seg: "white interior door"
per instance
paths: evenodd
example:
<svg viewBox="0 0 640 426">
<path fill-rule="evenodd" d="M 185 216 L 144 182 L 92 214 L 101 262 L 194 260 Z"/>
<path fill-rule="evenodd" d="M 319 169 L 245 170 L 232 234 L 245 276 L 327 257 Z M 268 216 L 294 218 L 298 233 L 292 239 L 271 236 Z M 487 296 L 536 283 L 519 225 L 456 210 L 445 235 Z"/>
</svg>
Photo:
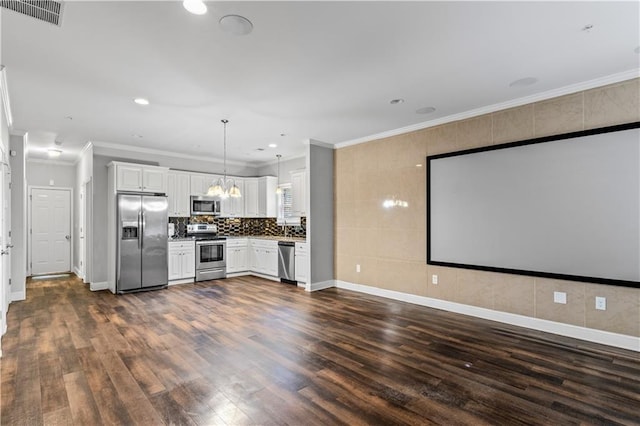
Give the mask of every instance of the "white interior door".
<svg viewBox="0 0 640 426">
<path fill-rule="evenodd" d="M 67 189 L 49 189 L 31 188 L 31 275 L 37 275 L 71 271 L 71 191 Z"/>
</svg>

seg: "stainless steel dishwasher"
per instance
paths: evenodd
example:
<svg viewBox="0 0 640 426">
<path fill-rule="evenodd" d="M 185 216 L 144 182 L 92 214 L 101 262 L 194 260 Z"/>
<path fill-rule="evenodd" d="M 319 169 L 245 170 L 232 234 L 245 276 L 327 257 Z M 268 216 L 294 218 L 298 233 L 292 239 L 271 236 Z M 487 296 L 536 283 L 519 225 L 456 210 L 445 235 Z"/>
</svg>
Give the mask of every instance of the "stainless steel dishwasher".
<svg viewBox="0 0 640 426">
<path fill-rule="evenodd" d="M 293 284 L 298 284 L 295 280 L 295 243 L 291 241 L 278 241 L 278 275 L 282 283 L 283 282 Z"/>
</svg>

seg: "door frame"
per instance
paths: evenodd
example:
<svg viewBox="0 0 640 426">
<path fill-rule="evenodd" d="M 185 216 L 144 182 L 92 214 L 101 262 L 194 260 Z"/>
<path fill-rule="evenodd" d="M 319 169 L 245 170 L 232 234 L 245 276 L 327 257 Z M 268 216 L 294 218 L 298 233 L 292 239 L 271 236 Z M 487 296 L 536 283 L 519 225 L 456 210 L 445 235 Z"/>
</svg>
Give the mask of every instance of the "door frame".
<svg viewBox="0 0 640 426">
<path fill-rule="evenodd" d="M 28 188 L 27 207 L 28 213 L 27 236 L 27 260 L 28 266 L 27 270 L 28 276 L 32 276 L 32 195 L 32 189 L 55 190 L 59 190 L 68 191 L 70 196 L 69 198 L 70 224 L 69 222 L 70 236 L 69 271 L 75 273 L 73 267 L 74 239 L 75 238 L 73 226 L 74 221 L 73 198 L 73 188 L 69 187 L 47 186 L 29 185 Z"/>
</svg>

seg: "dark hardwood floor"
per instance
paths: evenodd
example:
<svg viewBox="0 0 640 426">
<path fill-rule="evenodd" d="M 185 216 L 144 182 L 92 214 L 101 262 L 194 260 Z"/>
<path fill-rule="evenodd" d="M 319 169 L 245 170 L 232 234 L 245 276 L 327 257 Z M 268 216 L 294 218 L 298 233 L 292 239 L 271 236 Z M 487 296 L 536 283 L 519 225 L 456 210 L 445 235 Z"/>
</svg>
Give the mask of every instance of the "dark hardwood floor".
<svg viewBox="0 0 640 426">
<path fill-rule="evenodd" d="M 171 287 L 167 290 L 117 296 L 105 291 L 92 293 L 77 278 L 28 282 L 27 301 L 12 303 L 8 316 L 9 328 L 2 341 L 1 378 L 1 420 L 3 425 L 90 425 L 109 424 L 172 425 L 211 424 L 230 425 L 437 424 L 452 425 L 509 424 L 640 424 L 640 354 L 337 289 L 308 294 L 296 287 L 255 278 L 245 277 Z"/>
</svg>

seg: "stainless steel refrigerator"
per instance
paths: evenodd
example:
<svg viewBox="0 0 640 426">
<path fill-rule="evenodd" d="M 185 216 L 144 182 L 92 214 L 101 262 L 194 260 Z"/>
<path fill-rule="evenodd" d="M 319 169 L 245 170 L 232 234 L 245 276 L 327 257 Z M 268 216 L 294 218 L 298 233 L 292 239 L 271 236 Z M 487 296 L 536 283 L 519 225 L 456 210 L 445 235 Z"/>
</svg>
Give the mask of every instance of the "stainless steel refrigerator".
<svg viewBox="0 0 640 426">
<path fill-rule="evenodd" d="M 167 255 L 168 245 L 168 202 L 166 196 L 135 194 L 118 194 L 117 198 L 118 218 L 116 291 L 120 293 L 166 287 L 168 283 L 168 259 Z"/>
</svg>

